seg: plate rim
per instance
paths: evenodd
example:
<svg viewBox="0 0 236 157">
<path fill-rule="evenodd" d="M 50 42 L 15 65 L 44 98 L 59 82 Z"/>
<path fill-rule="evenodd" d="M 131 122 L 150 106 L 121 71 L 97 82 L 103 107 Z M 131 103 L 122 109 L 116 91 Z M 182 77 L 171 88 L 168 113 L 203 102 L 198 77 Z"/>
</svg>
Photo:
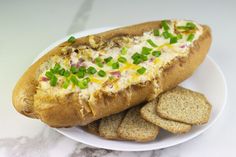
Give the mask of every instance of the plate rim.
<svg viewBox="0 0 236 157">
<path fill-rule="evenodd" d="M 205 127 L 194 134 L 188 137 L 178 141 L 171 144 L 166 144 L 162 146 L 156 148 L 154 147 L 140 149 L 132 149 L 126 148 L 128 149 L 110 148 L 106 147 L 101 144 L 99 147 L 91 142 L 90 143 L 85 140 L 81 140 L 79 141 L 71 136 L 62 131 L 60 128 L 52 128 L 61 134 L 77 142 L 80 142 L 93 147 L 101 148 L 110 150 L 123 151 L 142 151 L 155 150 L 170 147 L 186 142 L 195 138 L 200 135 L 213 126 L 218 119 L 222 114 L 224 110 L 227 103 L 228 95 L 228 89 L 227 84 L 224 73 L 223 72 L 218 65 L 208 54 L 205 59 L 209 59 L 209 60 L 215 67 L 217 71 L 220 75 L 223 81 L 222 83 L 224 86 L 224 90 L 225 98 L 223 103 L 221 109 L 211 123 Z M 79 37 L 86 36 L 90 34 L 94 34 L 106 31 L 117 28 L 118 27 L 98 27 L 100 28 L 89 29 L 74 33 L 63 38 L 59 40 L 58 40 L 47 47 L 47 48 L 40 52 L 34 60 L 33 63 L 53 48 L 59 44 L 67 40 L 70 36 L 74 36 Z"/>
</svg>

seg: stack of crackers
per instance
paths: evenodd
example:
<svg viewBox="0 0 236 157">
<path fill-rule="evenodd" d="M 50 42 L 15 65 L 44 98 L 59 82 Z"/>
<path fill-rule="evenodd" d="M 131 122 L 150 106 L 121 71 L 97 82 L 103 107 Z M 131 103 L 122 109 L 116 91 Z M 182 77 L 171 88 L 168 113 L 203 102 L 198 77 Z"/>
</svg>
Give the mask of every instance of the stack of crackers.
<svg viewBox="0 0 236 157">
<path fill-rule="evenodd" d="M 155 140 L 160 132 L 160 127 L 163 130 L 170 132 L 174 134 L 181 134 L 186 133 L 190 131 L 193 125 L 201 125 L 207 123 L 209 119 L 211 111 L 211 105 L 203 94 L 202 94 L 179 86 L 175 88 L 162 94 L 156 99 L 150 102 L 136 106 L 128 110 L 106 117 L 91 123 L 86 126 L 86 129 L 90 132 L 105 138 L 113 140 L 127 140 L 141 142 L 146 142 Z"/>
</svg>

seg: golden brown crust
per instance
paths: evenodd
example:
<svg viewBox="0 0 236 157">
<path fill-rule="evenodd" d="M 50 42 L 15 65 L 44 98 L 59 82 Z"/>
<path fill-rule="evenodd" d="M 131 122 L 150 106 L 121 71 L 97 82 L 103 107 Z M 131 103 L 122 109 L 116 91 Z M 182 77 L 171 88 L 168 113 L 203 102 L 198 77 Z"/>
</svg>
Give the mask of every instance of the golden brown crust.
<svg viewBox="0 0 236 157">
<path fill-rule="evenodd" d="M 194 46 L 190 50 L 189 56 L 177 58 L 170 64 L 164 68 L 160 78 L 157 78 L 155 81 L 159 82 L 160 88 L 158 93 L 155 92 L 154 80 L 146 82 L 145 84 L 133 85 L 115 94 L 111 94 L 101 91 L 96 93 L 95 100 L 92 102 L 81 102 L 78 98 L 78 93 L 69 94 L 62 97 L 54 96 L 50 96 L 50 94 L 43 91 L 37 90 L 37 74 L 39 70 L 39 66 L 50 58 L 51 56 L 60 54 L 62 47 L 69 45 L 69 43 L 65 42 L 56 47 L 37 61 L 25 72 L 16 85 L 14 89 L 12 98 L 14 106 L 18 112 L 30 117 L 40 119 L 44 122 L 53 127 L 68 127 L 78 125 L 85 125 L 93 121 L 106 116 L 123 111 L 124 110 L 140 103 L 155 98 L 152 96 L 162 92 L 174 87 L 179 83 L 190 76 L 204 59 L 207 53 L 211 43 L 211 35 L 209 27 L 203 25 L 204 31 L 198 40 L 194 42 Z M 117 29 L 97 34 L 94 36 L 105 41 L 118 36 L 131 36 L 142 35 L 142 33 L 160 27 L 160 21 L 154 21 Z M 89 37 L 81 37 L 83 38 L 78 38 L 72 46 L 77 47 L 80 45 L 89 45 Z M 139 96 L 141 92 L 143 96 Z"/>
<path fill-rule="evenodd" d="M 165 67 L 162 73 L 161 80 L 161 84 L 163 91 L 166 91 L 174 87 L 186 79 L 191 76 L 198 66 L 202 63 L 205 58 L 207 54 L 212 41 L 211 32 L 210 28 L 204 24 L 203 29 L 203 33 L 199 38 L 199 39 L 194 42 L 187 57 L 181 57 L 175 58 L 175 60 L 170 64 Z"/>
</svg>

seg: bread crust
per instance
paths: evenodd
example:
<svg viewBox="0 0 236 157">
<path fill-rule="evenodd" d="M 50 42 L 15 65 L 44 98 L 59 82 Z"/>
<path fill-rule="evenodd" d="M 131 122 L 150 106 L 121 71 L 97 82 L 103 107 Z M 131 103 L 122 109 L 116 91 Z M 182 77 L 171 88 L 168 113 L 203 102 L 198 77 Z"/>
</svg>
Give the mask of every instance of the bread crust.
<svg viewBox="0 0 236 157">
<path fill-rule="evenodd" d="M 12 100 L 14 106 L 17 111 L 29 117 L 38 119 L 53 127 L 67 127 L 79 125 L 83 126 L 95 120 L 123 111 L 128 108 L 153 99 L 163 92 L 174 87 L 184 80 L 188 78 L 203 61 L 211 44 L 211 32 L 209 27 L 202 24 L 203 32 L 199 39 L 194 42 L 187 57 L 177 57 L 169 64 L 163 67 L 160 77 L 153 79 L 155 80 L 147 81 L 142 84 L 132 85 L 125 89 L 114 94 L 106 93 L 103 91 L 98 91 L 95 95 L 93 102 L 82 102 L 79 100 L 78 93 L 72 93 L 62 97 L 47 95 L 49 94 L 37 89 L 38 82 L 37 77 L 40 65 L 46 61 L 51 57 L 55 55 L 60 55 L 62 46 L 63 47 L 70 45 L 68 42 L 62 43 L 50 51 L 33 64 L 28 69 L 18 81 L 13 91 Z M 160 28 L 160 21 L 154 21 L 116 29 L 94 35 L 94 36 L 106 41 L 119 36 L 138 36 L 143 34 L 143 32 L 155 29 Z M 89 36 L 85 37 L 79 38 L 71 45 L 76 47 L 79 45 L 89 45 Z M 153 83 L 158 82 L 159 87 L 157 92 Z M 140 96 L 141 92 L 143 96 Z"/>
</svg>

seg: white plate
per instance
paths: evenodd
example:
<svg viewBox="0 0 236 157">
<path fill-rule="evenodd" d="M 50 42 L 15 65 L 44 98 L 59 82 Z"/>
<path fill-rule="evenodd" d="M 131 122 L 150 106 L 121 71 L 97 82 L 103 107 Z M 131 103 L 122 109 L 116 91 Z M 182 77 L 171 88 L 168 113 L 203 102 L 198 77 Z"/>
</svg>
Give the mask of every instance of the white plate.
<svg viewBox="0 0 236 157">
<path fill-rule="evenodd" d="M 97 147 L 114 150 L 125 151 L 142 151 L 165 148 L 176 145 L 187 141 L 199 135 L 208 129 L 218 118 L 220 114 L 223 110 L 226 103 L 227 93 L 227 89 L 226 82 L 224 78 L 223 74 L 220 69 L 214 61 L 209 57 L 207 57 L 194 74 L 194 75 L 182 83 L 182 86 L 189 88 L 193 90 L 198 91 L 205 94 L 209 100 L 213 107 L 210 119 L 208 123 L 204 125 L 200 126 L 194 126 L 190 132 L 182 135 L 174 135 L 162 130 L 155 141 L 146 143 L 141 143 L 125 141 L 117 141 L 107 140 L 91 134 L 85 131 L 79 127 L 68 128 L 54 129 L 62 134 L 76 141 L 84 143 L 92 146 Z M 114 28 L 108 27 L 102 28 L 89 30 L 80 32 L 72 35 L 78 37 L 86 36 L 87 35 L 101 32 L 106 31 Z M 69 36 L 65 38 L 56 42 L 43 51 L 37 58 L 37 59 L 62 42 L 67 40 Z"/>
</svg>

